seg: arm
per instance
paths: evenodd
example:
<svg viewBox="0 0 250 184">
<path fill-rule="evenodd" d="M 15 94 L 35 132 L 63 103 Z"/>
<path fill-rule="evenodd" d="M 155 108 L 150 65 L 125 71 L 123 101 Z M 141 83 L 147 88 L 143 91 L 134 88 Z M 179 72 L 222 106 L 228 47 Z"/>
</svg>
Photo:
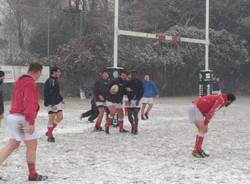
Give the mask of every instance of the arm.
<svg viewBox="0 0 250 184">
<path fill-rule="evenodd" d="M 138 93 L 137 100 L 139 100 L 143 97 L 144 91 L 143 83 L 140 81 L 139 80 L 138 87 Z"/>
<path fill-rule="evenodd" d="M 155 95 L 155 96 L 159 96 L 159 91 L 155 83 L 155 82 L 152 81 L 154 91 Z"/>
<path fill-rule="evenodd" d="M 0 116 L 3 115 L 4 111 L 4 105 L 3 98 L 3 94 L 2 93 L 4 92 L 0 91 Z"/>
<path fill-rule="evenodd" d="M 205 125 L 209 125 L 208 124 L 214 115 L 216 111 L 220 109 L 224 104 L 224 100 L 223 97 L 219 97 L 215 102 L 214 104 L 208 113 L 206 114 L 204 122 Z"/>
<path fill-rule="evenodd" d="M 35 85 L 35 84 L 30 83 L 29 85 L 28 83 L 26 87 L 25 85 L 24 96 L 24 115 L 26 120 L 30 126 L 34 126 L 36 116 L 39 109 L 38 100 L 38 91 Z"/>
<path fill-rule="evenodd" d="M 44 85 L 44 106 L 48 106 L 49 94 L 49 88 L 48 84 L 49 84 L 47 80 Z"/>
</svg>

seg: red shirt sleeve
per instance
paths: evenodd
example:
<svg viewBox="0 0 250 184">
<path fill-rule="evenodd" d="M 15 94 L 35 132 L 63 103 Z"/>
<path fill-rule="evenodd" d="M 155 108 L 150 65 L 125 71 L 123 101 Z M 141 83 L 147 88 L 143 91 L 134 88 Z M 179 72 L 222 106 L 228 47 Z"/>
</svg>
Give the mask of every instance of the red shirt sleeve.
<svg viewBox="0 0 250 184">
<path fill-rule="evenodd" d="M 38 95 L 39 97 L 37 86 L 36 88 L 36 84 L 30 83 L 25 86 L 24 95 L 24 114 L 25 118 L 29 125 L 34 125 L 36 116 L 39 109 L 38 100 Z"/>
<path fill-rule="evenodd" d="M 219 96 L 219 98 L 217 99 L 212 107 L 206 115 L 205 117 L 204 124 L 207 125 L 214 115 L 214 113 L 218 110 L 223 106 L 224 106 L 225 102 L 225 98 L 224 100 L 223 96 Z"/>
</svg>

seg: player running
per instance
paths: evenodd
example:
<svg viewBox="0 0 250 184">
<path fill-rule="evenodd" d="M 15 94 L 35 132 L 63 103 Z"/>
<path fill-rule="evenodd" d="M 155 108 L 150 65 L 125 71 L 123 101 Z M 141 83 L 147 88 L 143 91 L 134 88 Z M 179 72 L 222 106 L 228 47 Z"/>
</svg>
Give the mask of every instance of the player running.
<svg viewBox="0 0 250 184">
<path fill-rule="evenodd" d="M 43 181 L 48 179 L 48 176 L 39 175 L 36 170 L 35 166 L 37 145 L 37 138 L 38 138 L 35 127 L 35 121 L 37 114 L 39 110 L 39 91 L 35 81 L 39 79 L 42 69 L 42 65 L 36 63 L 32 63 L 29 67 L 27 74 L 20 77 L 15 83 L 12 94 L 12 100 L 10 109 L 10 113 L 7 117 L 6 122 L 10 137 L 8 142 L 6 146 L 1 150 L 0 155 L 0 166 L 8 156 L 19 147 L 21 141 L 24 141 L 26 148 L 26 156 L 28 168 L 29 173 L 28 178 L 29 181 Z"/>
<path fill-rule="evenodd" d="M 48 137 L 47 141 L 50 142 L 55 142 L 55 139 L 53 135 L 53 131 L 59 123 L 60 122 L 62 121 L 63 117 L 62 106 L 63 102 L 63 98 L 60 93 L 60 89 L 58 81 L 58 79 L 61 75 L 61 72 L 59 68 L 57 67 L 52 67 L 50 71 L 50 76 L 45 83 L 44 88 L 44 104 L 47 108 L 48 114 L 48 123 L 47 132 L 46 134 Z"/>
<path fill-rule="evenodd" d="M 213 116 L 214 116 L 215 112 L 225 106 L 225 107 L 229 106 L 232 102 L 236 100 L 236 98 L 234 94 L 228 93 L 229 94 L 213 95 L 205 96 L 197 98 L 197 99 L 192 102 L 192 106 L 191 104 L 188 109 L 189 117 L 191 122 L 194 123 L 198 130 L 198 134 L 196 136 L 196 140 L 194 149 L 192 153 L 193 157 L 202 158 L 210 156 L 202 150 L 202 145 L 204 137 L 208 130 L 208 125 Z"/>
</svg>

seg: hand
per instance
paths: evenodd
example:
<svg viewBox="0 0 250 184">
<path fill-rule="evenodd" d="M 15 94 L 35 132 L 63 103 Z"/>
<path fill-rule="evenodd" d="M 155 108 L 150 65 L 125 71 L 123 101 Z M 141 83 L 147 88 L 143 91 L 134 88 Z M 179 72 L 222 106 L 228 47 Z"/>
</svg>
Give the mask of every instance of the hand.
<svg viewBox="0 0 250 184">
<path fill-rule="evenodd" d="M 27 132 L 29 134 L 33 134 L 33 133 L 35 129 L 34 125 L 27 125 L 26 133 Z"/>
<path fill-rule="evenodd" d="M 126 89 L 125 87 L 126 91 L 130 92 L 134 91 L 132 89 L 127 87 Z"/>
<path fill-rule="evenodd" d="M 99 100 L 104 101 L 104 97 L 101 95 L 98 96 Z"/>
<path fill-rule="evenodd" d="M 56 105 L 52 105 L 51 108 L 52 110 L 56 111 L 57 110 L 57 106 Z"/>
<path fill-rule="evenodd" d="M 4 116 L 2 115 L 0 115 L 0 120 L 4 119 Z"/>
</svg>

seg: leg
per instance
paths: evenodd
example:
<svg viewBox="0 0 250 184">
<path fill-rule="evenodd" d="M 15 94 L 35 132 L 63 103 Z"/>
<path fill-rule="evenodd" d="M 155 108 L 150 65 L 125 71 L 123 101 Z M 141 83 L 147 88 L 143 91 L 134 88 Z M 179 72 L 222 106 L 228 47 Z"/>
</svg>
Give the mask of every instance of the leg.
<svg viewBox="0 0 250 184">
<path fill-rule="evenodd" d="M 53 114 L 55 115 L 52 115 L 55 117 L 51 118 L 51 122 L 49 122 L 53 124 L 51 126 L 50 124 L 50 129 L 48 132 L 48 137 L 49 137 L 48 141 L 51 142 L 55 142 L 55 139 L 53 135 L 53 132 L 56 127 L 63 119 L 63 112 L 61 111 L 58 112 Z M 52 122 L 53 120 L 53 123 Z M 50 134 L 49 132 L 50 131 Z"/>
<path fill-rule="evenodd" d="M 88 121 L 92 122 L 98 117 L 98 113 L 99 115 L 98 109 L 93 109 L 91 114 L 89 118 L 88 117 Z"/>
<path fill-rule="evenodd" d="M 48 134 L 48 142 L 55 142 L 53 135 L 53 130 L 56 125 L 55 122 L 54 124 L 56 118 L 56 114 L 54 113 L 49 113 L 48 128 L 47 127 L 48 132 L 47 130 Z"/>
<path fill-rule="evenodd" d="M 132 108 L 128 108 L 128 119 L 131 125 L 131 133 L 134 133 L 135 126 L 134 122 L 133 113 L 133 109 Z"/>
<path fill-rule="evenodd" d="M 4 148 L 0 150 L 0 166 L 4 161 L 5 160 L 6 160 L 11 153 L 19 147 L 20 143 L 20 141 L 16 141 L 15 139 L 10 139 Z"/>
<path fill-rule="evenodd" d="M 26 158 L 28 166 L 29 172 L 29 176 L 35 176 L 36 174 L 35 164 L 36 158 L 37 141 L 36 139 L 35 139 L 33 140 L 25 141 L 26 147 L 27 148 L 26 153 Z"/>
<path fill-rule="evenodd" d="M 31 181 L 41 181 L 46 180 L 49 178 L 46 176 L 44 176 L 37 174 L 35 166 L 36 158 L 37 142 L 37 141 L 38 140 L 35 139 L 31 140 L 25 141 L 26 147 L 27 148 L 26 152 L 27 166 L 28 164 L 29 175 L 28 179 Z"/>
<path fill-rule="evenodd" d="M 101 130 L 102 129 L 101 126 L 102 121 L 105 110 L 103 106 L 99 106 L 98 109 L 98 114 L 97 119 L 95 125 L 95 130 Z"/>
<path fill-rule="evenodd" d="M 135 125 L 135 129 L 134 134 L 137 134 L 138 132 L 138 126 L 139 120 L 138 116 L 140 109 L 141 108 L 134 108 L 133 111 L 134 121 Z"/>
<path fill-rule="evenodd" d="M 147 104 L 146 103 L 142 103 L 141 114 L 141 119 L 144 120 L 145 120 L 144 116 L 145 112 L 144 114 L 146 107 Z"/>
<path fill-rule="evenodd" d="M 106 121 L 105 126 L 105 131 L 108 135 L 109 133 L 109 127 L 111 124 L 114 116 L 116 112 L 116 109 L 114 105 L 110 105 L 109 107 L 108 105 L 109 114 Z"/>
<path fill-rule="evenodd" d="M 118 121 L 119 131 L 122 132 L 126 132 L 128 131 L 124 129 L 124 120 L 123 122 L 124 117 L 124 113 L 122 108 L 118 108 L 120 109 L 117 109 Z"/>
<path fill-rule="evenodd" d="M 58 125 L 63 119 L 63 113 L 64 112 L 60 111 L 56 113 L 56 115 L 54 124 Z"/>
<path fill-rule="evenodd" d="M 196 121 L 195 123 L 195 127 L 196 126 L 198 130 L 198 134 L 196 135 L 196 139 L 195 146 L 193 151 L 193 155 L 196 156 L 197 156 L 198 153 L 198 157 L 205 157 L 205 156 L 200 154 L 202 151 L 203 153 L 202 149 L 202 145 L 205 133 L 206 134 L 208 130 L 208 125 L 205 125 L 203 121 Z"/>
<path fill-rule="evenodd" d="M 92 110 L 92 109 L 88 111 L 81 114 L 81 119 L 85 117 L 87 117 L 91 115 L 93 111 Z"/>
<path fill-rule="evenodd" d="M 132 108 L 128 108 L 128 119 L 131 124 L 135 123 L 134 122 L 133 116 L 133 112 Z"/>
<path fill-rule="evenodd" d="M 147 110 L 145 114 L 145 116 L 148 120 L 148 115 L 151 110 L 153 106 L 153 103 L 149 103 L 151 104 L 148 104 L 148 106 Z"/>
</svg>

